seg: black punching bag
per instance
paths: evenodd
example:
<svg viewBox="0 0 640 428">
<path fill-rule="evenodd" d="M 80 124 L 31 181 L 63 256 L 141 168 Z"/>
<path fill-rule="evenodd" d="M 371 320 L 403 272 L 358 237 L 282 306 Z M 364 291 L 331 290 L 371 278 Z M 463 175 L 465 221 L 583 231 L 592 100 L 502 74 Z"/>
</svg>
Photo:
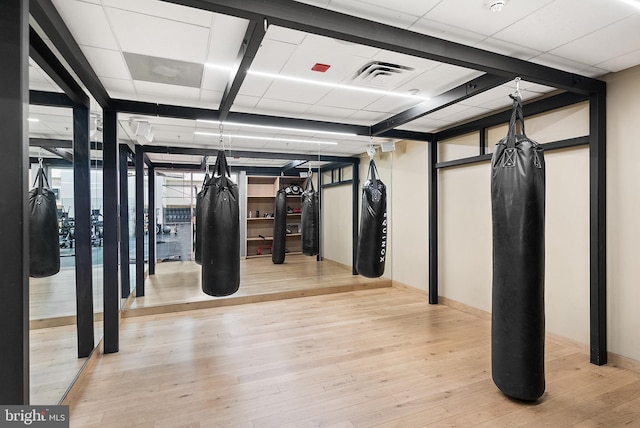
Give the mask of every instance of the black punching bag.
<svg viewBox="0 0 640 428">
<path fill-rule="evenodd" d="M 202 254 L 202 233 L 203 227 L 202 223 L 203 219 L 202 212 L 202 200 L 206 192 L 210 178 L 209 174 L 207 172 L 204 177 L 203 184 L 201 190 L 197 193 L 196 197 L 195 220 L 195 235 L 194 239 L 195 255 L 195 262 L 201 266 Z"/>
<path fill-rule="evenodd" d="M 545 391 L 544 362 L 544 341 L 545 329 L 544 306 L 544 267 L 545 165 L 542 148 L 525 136 L 521 99 L 517 96 L 510 96 L 514 99 L 512 113 L 507 136 L 498 142 L 492 160 L 491 194 L 492 200 L 493 244 L 492 339 L 492 377 L 497 387 L 509 397 L 529 401 L 538 399 Z M 522 134 L 516 134 L 516 121 L 520 121 Z"/>
<path fill-rule="evenodd" d="M 238 290 L 240 281 L 240 247 L 239 204 L 237 184 L 230 179 L 230 173 L 224 152 L 220 149 L 218 152 L 213 176 L 206 186 L 206 191 L 202 199 L 202 264 L 202 288 L 205 293 L 212 296 L 226 296 L 234 293 Z"/>
<path fill-rule="evenodd" d="M 275 214 L 273 230 L 272 253 L 272 262 L 275 264 L 282 264 L 285 259 L 287 212 L 287 208 L 286 193 L 284 189 L 279 189 L 276 195 L 274 212 Z"/>
<path fill-rule="evenodd" d="M 313 256 L 319 254 L 319 196 L 314 187 L 311 174 L 307 180 L 305 189 L 301 196 L 301 206 L 302 210 L 301 219 L 302 251 L 304 255 Z"/>
<path fill-rule="evenodd" d="M 384 272 L 386 255 L 387 229 L 386 196 L 386 186 L 377 177 L 377 170 L 373 159 L 370 160 L 368 178 L 362 188 L 362 206 L 361 219 L 357 250 L 356 269 L 360 275 L 371 278 L 380 277 Z"/>
<path fill-rule="evenodd" d="M 60 271 L 60 252 L 58 219 L 55 193 L 50 189 L 43 167 L 39 167 L 33 189 L 29 190 L 29 234 L 30 256 L 30 277 L 46 277 L 54 275 Z"/>
</svg>

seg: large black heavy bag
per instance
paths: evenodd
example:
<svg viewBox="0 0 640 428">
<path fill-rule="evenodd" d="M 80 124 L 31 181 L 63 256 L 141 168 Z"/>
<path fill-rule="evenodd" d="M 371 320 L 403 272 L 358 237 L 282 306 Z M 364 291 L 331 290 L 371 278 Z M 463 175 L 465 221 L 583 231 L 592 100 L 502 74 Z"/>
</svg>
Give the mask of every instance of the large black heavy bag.
<svg viewBox="0 0 640 428">
<path fill-rule="evenodd" d="M 302 251 L 304 255 L 311 256 L 319 254 L 319 193 L 315 191 L 311 175 L 309 177 L 304 190 L 301 196 L 301 206 L 302 210 L 301 219 Z"/>
<path fill-rule="evenodd" d="M 387 233 L 386 186 L 377 177 L 377 169 L 372 158 L 369 165 L 368 177 L 362 188 L 362 207 L 360 227 L 357 248 L 356 270 L 360 275 L 372 278 L 379 277 L 384 273 L 386 254 Z"/>
<path fill-rule="evenodd" d="M 224 296 L 232 294 L 238 290 L 240 282 L 240 238 L 238 186 L 230 179 L 230 173 L 223 150 L 218 150 L 214 173 L 206 186 L 206 190 L 202 200 L 202 258 L 201 262 L 202 270 L 202 289 L 204 293 L 213 296 Z"/>
<path fill-rule="evenodd" d="M 492 160 L 491 194 L 492 200 L 493 244 L 492 338 L 492 376 L 495 384 L 505 395 L 522 400 L 537 400 L 545 391 L 544 363 L 544 344 L 545 326 L 544 303 L 544 266 L 545 178 L 545 165 L 542 148 L 525 136 L 521 99 L 513 95 L 513 109 L 507 136 L 498 142 Z M 516 121 L 520 121 L 522 134 L 516 134 Z"/>
<path fill-rule="evenodd" d="M 55 193 L 50 189 L 43 167 L 39 167 L 33 189 L 29 193 L 29 234 L 30 256 L 30 277 L 46 277 L 54 275 L 60 271 L 60 252 L 58 219 Z"/>
<path fill-rule="evenodd" d="M 202 260 L 202 233 L 203 229 L 202 222 L 203 221 L 202 214 L 202 200 L 208 188 L 208 184 L 210 177 L 208 173 L 206 173 L 204 178 L 203 183 L 201 190 L 197 193 L 196 197 L 195 218 L 195 234 L 194 238 L 195 262 L 200 265 Z"/>
<path fill-rule="evenodd" d="M 272 253 L 272 262 L 275 264 L 281 264 L 285 261 L 286 238 L 287 212 L 286 190 L 280 189 L 276 194 L 274 212 L 275 214 L 273 230 Z"/>
</svg>

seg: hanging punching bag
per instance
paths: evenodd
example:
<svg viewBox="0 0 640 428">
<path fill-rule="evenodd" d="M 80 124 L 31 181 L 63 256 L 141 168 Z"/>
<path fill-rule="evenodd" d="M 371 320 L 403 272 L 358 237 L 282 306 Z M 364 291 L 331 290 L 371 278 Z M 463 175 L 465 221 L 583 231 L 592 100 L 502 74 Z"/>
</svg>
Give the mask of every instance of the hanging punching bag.
<svg viewBox="0 0 640 428">
<path fill-rule="evenodd" d="M 357 250 L 356 269 L 360 275 L 372 278 L 379 277 L 384 273 L 386 254 L 387 230 L 386 195 L 386 186 L 377 177 L 377 170 L 373 160 L 371 158 L 367 180 L 362 189 L 362 206 L 361 219 Z"/>
<path fill-rule="evenodd" d="M 29 234 L 30 256 L 30 277 L 46 277 L 54 275 L 60 271 L 60 252 L 58 219 L 55 193 L 50 189 L 43 167 L 39 167 L 33 189 L 29 193 Z"/>
<path fill-rule="evenodd" d="M 214 174 L 205 187 L 206 189 L 202 199 L 202 255 L 201 263 L 202 267 L 202 288 L 205 293 L 212 296 L 224 296 L 232 294 L 238 290 L 240 281 L 240 239 L 238 186 L 230 179 L 230 171 L 226 161 L 225 152 L 219 149 L 214 169 Z"/>
<path fill-rule="evenodd" d="M 208 187 L 208 183 L 210 179 L 208 172 L 207 171 L 204 178 L 201 190 L 197 193 L 196 197 L 195 220 L 195 235 L 194 239 L 195 255 L 195 262 L 201 266 L 202 254 L 202 232 L 203 228 L 202 223 L 202 200 L 206 191 Z"/>
<path fill-rule="evenodd" d="M 274 205 L 275 205 L 274 213 L 275 214 L 273 230 L 272 253 L 272 262 L 275 264 L 282 264 L 285 259 L 286 235 L 287 213 L 286 190 L 281 189 L 277 192 Z"/>
<path fill-rule="evenodd" d="M 544 268 L 545 166 L 542 148 L 525 136 L 521 99 L 512 95 L 513 109 L 507 136 L 498 142 L 492 160 L 491 194 L 492 200 L 493 246 L 492 333 L 492 376 L 495 384 L 506 395 L 517 399 L 530 401 L 538 399 L 545 390 L 544 363 L 544 339 L 545 329 L 544 306 Z M 521 134 L 516 134 L 516 121 L 521 123 Z"/>
<path fill-rule="evenodd" d="M 301 217 L 301 229 L 302 251 L 304 255 L 313 256 L 319 254 L 319 196 L 314 187 L 311 174 L 307 180 L 305 189 L 301 196 L 301 206 L 302 210 Z"/>
</svg>

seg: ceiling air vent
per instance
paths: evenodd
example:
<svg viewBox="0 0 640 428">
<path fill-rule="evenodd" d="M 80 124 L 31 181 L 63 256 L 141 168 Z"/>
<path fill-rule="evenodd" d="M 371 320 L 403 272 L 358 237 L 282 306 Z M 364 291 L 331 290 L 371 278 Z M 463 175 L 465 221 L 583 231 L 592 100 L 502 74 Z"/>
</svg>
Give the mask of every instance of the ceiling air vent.
<svg viewBox="0 0 640 428">
<path fill-rule="evenodd" d="M 358 70 L 353 80 L 356 82 L 387 89 L 395 87 L 405 80 L 414 69 L 414 68 L 386 62 L 376 61 L 371 61 Z"/>
</svg>

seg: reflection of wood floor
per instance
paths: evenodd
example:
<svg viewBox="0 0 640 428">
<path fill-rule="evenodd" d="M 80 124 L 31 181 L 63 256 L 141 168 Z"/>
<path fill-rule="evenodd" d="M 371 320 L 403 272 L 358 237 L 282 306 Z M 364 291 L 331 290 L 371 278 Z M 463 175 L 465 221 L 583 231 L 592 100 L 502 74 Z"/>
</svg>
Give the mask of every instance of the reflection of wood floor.
<svg viewBox="0 0 640 428">
<path fill-rule="evenodd" d="M 450 426 L 509 427 L 630 426 L 640 420 L 640 372 L 609 365 L 600 367 L 590 364 L 587 350 L 554 336 L 546 339 L 546 393 L 536 405 L 509 400 L 492 384 L 490 368 L 490 320 L 442 305 L 429 305 L 423 295 L 394 288 L 376 289 L 124 319 L 122 323 L 120 353 L 100 356 L 91 372 L 82 381 L 84 388 L 71 406 L 71 427 L 316 427 L 395 427 Z"/>
<path fill-rule="evenodd" d="M 391 281 L 383 278 L 371 279 L 352 274 L 351 269 L 330 261 L 317 262 L 315 258 L 301 255 L 288 255 L 284 264 L 274 265 L 269 257 L 245 259 L 241 260 L 241 277 L 239 291 L 231 296 L 216 298 L 204 294 L 201 289 L 201 267 L 193 262 L 170 262 L 156 264 L 156 274 L 148 277 L 145 284 L 145 296 L 135 298 L 123 316 L 145 315 L 170 311 L 199 309 L 209 307 L 249 303 L 268 300 L 276 300 L 313 295 L 350 291 L 366 288 L 391 286 Z"/>
</svg>

